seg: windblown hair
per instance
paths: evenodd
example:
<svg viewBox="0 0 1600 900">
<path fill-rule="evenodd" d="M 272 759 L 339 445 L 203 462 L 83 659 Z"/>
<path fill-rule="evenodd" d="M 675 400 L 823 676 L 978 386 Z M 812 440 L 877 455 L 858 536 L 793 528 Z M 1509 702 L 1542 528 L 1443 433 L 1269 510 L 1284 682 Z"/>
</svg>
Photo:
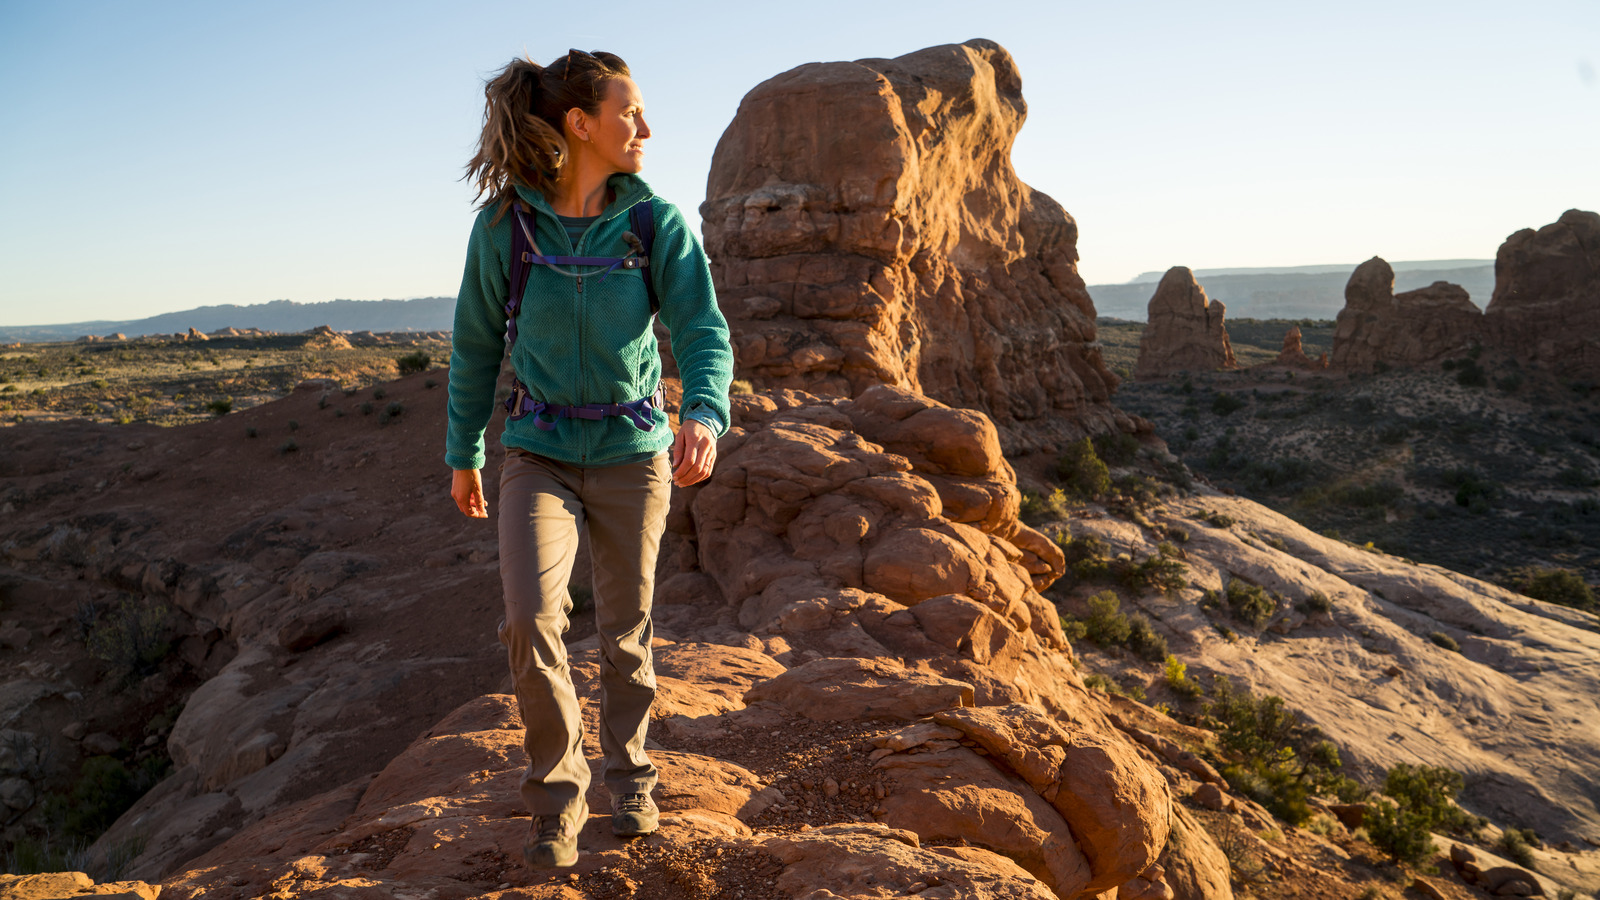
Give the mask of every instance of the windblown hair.
<svg viewBox="0 0 1600 900">
<path fill-rule="evenodd" d="M 514 186 L 521 184 L 547 194 L 569 153 L 562 126 L 567 112 L 575 107 L 590 115 L 597 114 L 610 81 L 631 75 L 626 63 L 613 53 L 570 50 L 565 56 L 545 67 L 526 58 L 514 59 L 486 83 L 484 121 L 476 153 L 467 166 L 466 177 L 475 184 L 481 209 L 497 204 L 496 223 L 514 201 Z"/>
</svg>

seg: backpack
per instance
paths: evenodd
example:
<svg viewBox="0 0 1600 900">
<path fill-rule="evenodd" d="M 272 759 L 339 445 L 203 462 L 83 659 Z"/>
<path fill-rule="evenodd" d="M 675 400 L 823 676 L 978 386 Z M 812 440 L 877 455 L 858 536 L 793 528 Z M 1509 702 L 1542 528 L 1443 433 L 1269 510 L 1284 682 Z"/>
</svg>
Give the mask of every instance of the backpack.
<svg viewBox="0 0 1600 900">
<path fill-rule="evenodd" d="M 511 269 L 505 311 L 507 322 L 506 340 L 509 349 L 517 339 L 516 318 L 533 264 L 597 266 L 604 267 L 601 277 L 617 269 L 648 269 L 655 231 L 652 203 L 648 200 L 634 204 L 628 211 L 632 231 L 623 233 L 631 252 L 622 258 L 549 256 L 538 254 L 527 219 L 526 206 L 520 200 L 513 203 L 517 227 L 513 228 Z M 661 384 L 650 397 L 618 404 L 590 404 L 578 406 L 555 406 L 533 399 L 520 379 L 514 376 L 512 394 L 504 403 L 513 421 L 532 413 L 536 425 L 543 430 L 554 430 L 556 417 L 598 420 L 610 415 L 625 415 L 642 431 L 652 431 L 655 425 L 651 411 L 663 407 L 664 393 Z M 659 313 L 660 304 L 650 273 L 646 270 L 644 277 L 652 318 Z M 553 416 L 551 421 L 540 418 L 541 412 Z"/>
</svg>

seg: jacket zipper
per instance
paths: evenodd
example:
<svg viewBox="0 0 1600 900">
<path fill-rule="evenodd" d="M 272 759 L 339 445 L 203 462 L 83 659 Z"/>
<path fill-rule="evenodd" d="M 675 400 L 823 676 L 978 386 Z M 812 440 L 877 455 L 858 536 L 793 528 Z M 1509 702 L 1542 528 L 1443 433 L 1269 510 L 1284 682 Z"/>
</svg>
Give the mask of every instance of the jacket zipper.
<svg viewBox="0 0 1600 900">
<path fill-rule="evenodd" d="M 584 279 L 582 275 L 575 278 L 579 322 L 578 337 L 579 389 L 576 401 L 581 404 L 586 396 L 584 355 L 586 315 L 583 293 Z M 586 462 L 589 446 L 587 430 L 580 427 L 575 429 L 580 438 L 580 462 Z"/>
</svg>

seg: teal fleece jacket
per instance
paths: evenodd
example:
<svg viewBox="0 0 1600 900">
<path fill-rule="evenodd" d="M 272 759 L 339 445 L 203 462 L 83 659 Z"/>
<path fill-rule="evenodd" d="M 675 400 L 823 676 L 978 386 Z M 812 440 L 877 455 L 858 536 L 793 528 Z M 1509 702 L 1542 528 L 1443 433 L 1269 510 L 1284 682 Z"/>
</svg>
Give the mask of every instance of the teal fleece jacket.
<svg viewBox="0 0 1600 900">
<path fill-rule="evenodd" d="M 628 210 L 639 201 L 653 203 L 656 232 L 647 269 L 625 269 L 573 278 L 534 264 L 518 315 L 518 338 L 511 352 L 512 367 L 535 399 L 562 406 L 633 401 L 654 393 L 662 370 L 643 277 L 652 277 L 683 384 L 682 414 L 692 417 L 710 411 L 724 434 L 730 422 L 728 397 L 733 359 L 727 324 L 718 308 L 705 253 L 678 208 L 654 196 L 649 186 L 635 175 L 612 176 L 613 201 L 573 247 L 565 229 L 541 193 L 519 186 L 516 193 L 528 205 L 538 247 L 547 254 L 621 258 L 629 252 L 623 234 L 630 229 Z M 469 239 L 464 276 L 456 304 L 449 383 L 446 461 L 452 469 L 479 469 L 485 465 L 484 431 L 495 409 L 494 392 L 506 335 L 505 306 L 515 214 L 508 211 L 496 224 L 491 206 L 479 212 Z M 670 446 L 673 437 L 664 412 L 656 410 L 654 431 L 641 431 L 625 416 L 596 420 L 556 418 L 553 431 L 538 428 L 532 415 L 506 423 L 502 444 L 582 467 L 616 465 L 653 457 Z M 562 267 L 570 271 L 599 272 L 591 267 Z"/>
</svg>

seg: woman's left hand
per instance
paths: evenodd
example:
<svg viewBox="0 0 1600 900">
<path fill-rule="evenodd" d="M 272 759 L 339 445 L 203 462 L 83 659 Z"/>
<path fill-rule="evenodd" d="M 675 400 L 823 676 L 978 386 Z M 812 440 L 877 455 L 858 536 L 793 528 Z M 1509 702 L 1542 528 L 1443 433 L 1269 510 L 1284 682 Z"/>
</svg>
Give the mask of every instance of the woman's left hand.
<svg viewBox="0 0 1600 900">
<path fill-rule="evenodd" d="M 711 474 L 716 459 L 716 439 L 709 427 L 696 419 L 685 419 L 674 440 L 671 450 L 674 484 L 680 487 L 692 485 L 704 480 Z"/>
</svg>

